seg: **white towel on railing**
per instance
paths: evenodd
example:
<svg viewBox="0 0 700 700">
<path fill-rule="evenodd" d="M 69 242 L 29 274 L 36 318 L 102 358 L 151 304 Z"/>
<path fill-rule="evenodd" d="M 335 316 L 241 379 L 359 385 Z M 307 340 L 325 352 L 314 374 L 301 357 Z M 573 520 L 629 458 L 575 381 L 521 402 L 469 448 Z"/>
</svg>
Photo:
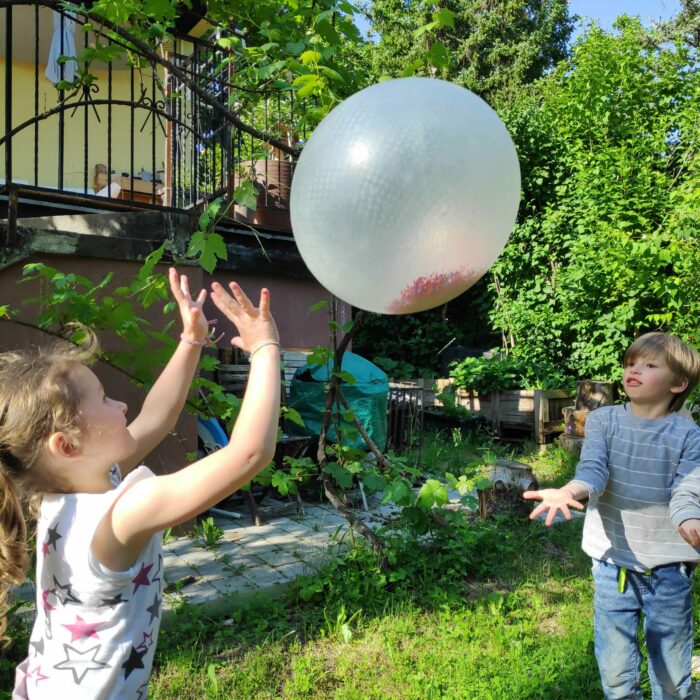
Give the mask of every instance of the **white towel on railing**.
<svg viewBox="0 0 700 700">
<path fill-rule="evenodd" d="M 74 35 L 76 23 L 74 13 L 66 12 L 62 15 L 59 11 L 52 11 L 54 26 L 54 31 L 45 72 L 45 76 L 55 85 L 61 80 L 61 64 L 58 60 L 60 56 L 71 57 L 77 56 L 76 44 Z M 77 63 L 73 60 L 63 62 L 63 79 L 72 83 L 77 71 Z"/>
</svg>

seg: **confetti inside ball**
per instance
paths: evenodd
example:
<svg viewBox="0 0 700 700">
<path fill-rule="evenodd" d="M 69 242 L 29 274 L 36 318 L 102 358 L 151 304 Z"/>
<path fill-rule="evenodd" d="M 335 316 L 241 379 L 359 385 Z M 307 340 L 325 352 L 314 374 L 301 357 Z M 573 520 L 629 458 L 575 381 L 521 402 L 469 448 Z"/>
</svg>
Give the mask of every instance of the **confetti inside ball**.
<svg viewBox="0 0 700 700">
<path fill-rule="evenodd" d="M 380 83 L 359 92 L 342 102 L 319 124 L 304 147 L 294 173 L 290 202 L 292 226 L 297 245 L 309 270 L 326 289 L 355 307 L 386 314 L 414 313 L 438 306 L 464 292 L 488 270 L 506 243 L 515 222 L 520 196 L 520 173 L 516 152 L 507 130 L 494 111 L 482 99 L 465 89 L 446 81 L 425 78 L 405 78 Z"/>
</svg>

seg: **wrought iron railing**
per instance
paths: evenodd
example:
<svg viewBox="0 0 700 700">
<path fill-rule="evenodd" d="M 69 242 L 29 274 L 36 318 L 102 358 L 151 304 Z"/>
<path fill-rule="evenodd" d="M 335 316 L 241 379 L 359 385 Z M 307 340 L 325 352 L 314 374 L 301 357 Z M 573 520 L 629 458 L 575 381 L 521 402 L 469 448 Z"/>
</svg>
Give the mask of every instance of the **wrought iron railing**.
<svg viewBox="0 0 700 700">
<path fill-rule="evenodd" d="M 4 60 L 4 128 L 0 133 L 1 194 L 8 200 L 8 220 L 16 216 L 17 193 L 31 190 L 34 196 L 89 199 L 94 207 L 101 205 L 191 210 L 220 195 L 230 199 L 243 179 L 254 179 L 258 188 L 258 214 L 236 207 L 234 216 L 247 222 L 289 228 L 285 219 L 263 218 L 263 212 L 286 212 L 295 150 L 294 135 L 302 115 L 291 92 L 241 92 L 232 85 L 237 56 L 215 42 L 188 36 L 175 36 L 164 53 L 156 53 L 129 38 L 125 31 L 92 23 L 89 31 L 82 30 L 86 18 L 68 13 L 49 0 L 0 0 L 0 58 Z M 129 50 L 110 53 L 109 61 L 87 60 L 96 40 L 103 45 Z"/>
</svg>

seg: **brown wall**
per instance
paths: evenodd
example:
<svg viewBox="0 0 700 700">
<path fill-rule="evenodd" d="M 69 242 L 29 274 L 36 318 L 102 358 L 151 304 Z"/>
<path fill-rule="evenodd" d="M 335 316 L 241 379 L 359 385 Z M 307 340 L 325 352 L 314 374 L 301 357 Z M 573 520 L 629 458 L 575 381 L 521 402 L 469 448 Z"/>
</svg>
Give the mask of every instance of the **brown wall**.
<svg viewBox="0 0 700 700">
<path fill-rule="evenodd" d="M 328 293 L 313 280 L 296 280 L 248 275 L 239 275 L 236 279 L 256 304 L 261 286 L 267 286 L 271 292 L 271 306 L 278 326 L 283 348 L 307 348 L 327 343 L 327 315 L 325 311 L 307 312 L 311 305 L 329 297 Z M 115 273 L 109 287 L 113 289 L 130 281 L 139 267 L 139 263 L 61 256 L 37 256 L 0 271 L 0 306 L 6 305 L 19 311 L 17 319 L 29 323 L 35 322 L 38 311 L 37 305 L 24 305 L 23 300 L 37 296 L 41 289 L 39 280 L 17 284 L 22 278 L 22 266 L 29 262 L 43 262 L 64 272 L 75 272 L 97 282 L 110 272 Z M 190 414 L 184 411 L 176 429 L 145 461 L 155 473 L 167 473 L 177 470 L 186 464 L 186 454 L 196 450 L 196 419 Z M 99 363 L 94 369 L 102 381 L 108 394 L 129 404 L 128 418 L 132 420 L 137 415 L 144 397 L 144 391 L 132 385 L 124 374 L 104 363 Z M 0 321 L 0 350 L 14 349 L 51 342 L 52 338 L 44 332 L 5 321 Z M 210 285 L 210 278 L 198 267 L 186 267 L 189 279 L 192 292 L 201 288 L 204 277 Z M 155 304 L 153 308 L 142 315 L 155 326 L 163 321 L 160 305 Z M 220 342 L 220 347 L 227 347 L 233 330 L 229 321 L 219 321 L 218 332 L 226 331 L 227 337 Z M 209 318 L 217 318 L 221 314 L 209 304 L 205 310 Z M 116 348 L 117 340 L 106 337 L 100 339 L 106 347 Z M 349 307 L 339 310 L 339 322 L 350 316 Z M 224 284 L 232 277 L 217 274 L 216 279 Z M 179 332 L 177 323 L 172 332 L 175 337 Z"/>
</svg>

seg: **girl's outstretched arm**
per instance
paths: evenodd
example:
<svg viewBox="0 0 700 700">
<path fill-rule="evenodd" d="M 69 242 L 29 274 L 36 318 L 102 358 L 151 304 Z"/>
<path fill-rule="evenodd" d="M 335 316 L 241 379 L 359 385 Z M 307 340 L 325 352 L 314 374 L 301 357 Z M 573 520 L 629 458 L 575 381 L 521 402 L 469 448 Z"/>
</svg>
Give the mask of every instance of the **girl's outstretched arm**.
<svg viewBox="0 0 700 700">
<path fill-rule="evenodd" d="M 251 354 L 251 367 L 245 395 L 228 445 L 175 473 L 138 482 L 122 494 L 98 527 L 92 545 L 94 553 L 103 564 L 117 570 L 127 569 L 134 562 L 149 537 L 154 533 L 187 520 L 217 503 L 249 481 L 272 460 L 275 451 L 280 399 L 280 353 L 278 332 L 270 312 L 268 290 L 262 289 L 259 307 L 254 306 L 237 284 L 231 283 L 232 297 L 218 284 L 213 285 L 212 298 L 217 307 L 236 325 L 239 333 L 231 342 Z"/>
<path fill-rule="evenodd" d="M 180 341 L 174 353 L 146 397 L 140 413 L 127 428 L 135 440 L 137 446 L 132 455 L 119 464 L 123 475 L 129 472 L 143 460 L 165 437 L 173 429 L 182 410 L 189 391 L 194 374 L 197 368 L 202 348 L 209 332 L 207 320 L 204 315 L 202 308 L 206 295 L 206 290 L 201 290 L 195 300 L 191 298 L 188 279 L 185 275 L 179 275 L 175 269 L 171 267 L 169 274 L 171 292 L 178 305 L 182 321 L 182 332 Z"/>
</svg>

